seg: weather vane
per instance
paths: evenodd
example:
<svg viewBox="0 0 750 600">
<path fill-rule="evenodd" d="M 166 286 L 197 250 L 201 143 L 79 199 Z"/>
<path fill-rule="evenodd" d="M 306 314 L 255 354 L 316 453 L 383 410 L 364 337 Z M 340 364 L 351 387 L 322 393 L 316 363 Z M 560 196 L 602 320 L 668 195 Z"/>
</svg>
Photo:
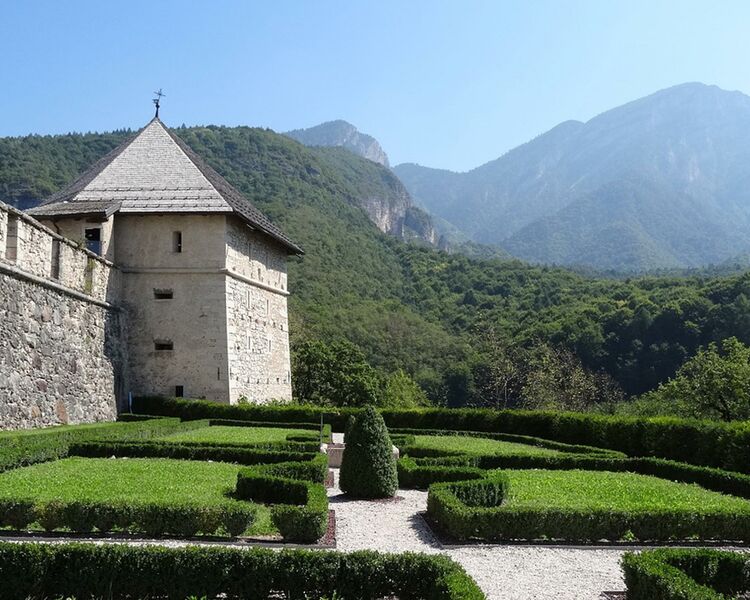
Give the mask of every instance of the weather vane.
<svg viewBox="0 0 750 600">
<path fill-rule="evenodd" d="M 159 114 L 160 102 L 161 98 L 166 96 L 167 95 L 163 93 L 161 87 L 159 90 L 154 92 L 154 93 L 157 97 L 152 100 L 156 108 L 156 111 L 155 118 L 159 118 Z"/>
</svg>

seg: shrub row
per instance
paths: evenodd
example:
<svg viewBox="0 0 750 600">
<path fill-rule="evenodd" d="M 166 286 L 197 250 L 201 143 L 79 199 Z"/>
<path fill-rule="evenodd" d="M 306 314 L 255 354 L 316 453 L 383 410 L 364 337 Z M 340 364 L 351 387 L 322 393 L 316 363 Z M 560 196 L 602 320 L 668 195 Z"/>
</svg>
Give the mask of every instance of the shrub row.
<svg viewBox="0 0 750 600">
<path fill-rule="evenodd" d="M 502 497 L 508 485 L 507 474 L 495 471 L 482 480 L 432 484 L 428 496 L 428 515 L 446 534 L 457 540 L 479 539 L 487 541 L 532 540 L 542 539 L 589 542 L 604 539 L 615 541 L 622 540 L 661 541 L 690 539 L 750 541 L 750 507 L 743 511 L 718 511 L 708 512 L 677 510 L 628 510 L 527 507 L 501 506 Z"/>
<path fill-rule="evenodd" d="M 184 440 L 174 441 L 166 439 L 164 440 L 150 440 L 150 443 L 159 444 L 178 444 L 186 446 L 203 447 L 242 448 L 259 451 L 267 450 L 274 451 L 315 452 L 320 452 L 320 445 L 317 439 L 312 442 L 309 438 L 295 441 L 290 438 L 295 436 L 288 436 L 286 441 L 244 442 L 227 441 L 191 440 Z"/>
<path fill-rule="evenodd" d="M 323 414 L 324 422 L 333 426 L 335 431 L 344 431 L 349 414 L 357 414 L 360 409 L 346 408 L 327 409 L 322 407 L 306 405 L 274 405 L 252 404 L 232 405 L 222 404 L 210 401 L 155 397 L 136 397 L 133 401 L 133 411 L 139 413 L 177 417 L 187 420 L 209 419 L 216 420 L 247 421 L 261 423 L 266 427 L 273 423 L 279 423 L 288 426 L 303 424 L 319 424 Z"/>
<path fill-rule="evenodd" d="M 414 459 L 407 456 L 400 459 L 397 464 L 399 487 L 409 489 L 413 488 L 424 489 L 437 482 L 449 482 L 480 479 L 486 477 L 486 471 L 473 466 L 463 465 L 421 465 L 416 463 Z"/>
<path fill-rule="evenodd" d="M 178 418 L 159 418 L 144 421 L 49 427 L 44 429 L 0 433 L 0 472 L 17 467 L 53 460 L 67 456 L 70 444 L 97 439 L 117 440 L 122 439 L 134 439 L 147 440 L 174 433 L 208 426 L 208 421 L 181 422 Z"/>
<path fill-rule="evenodd" d="M 390 410 L 381 411 L 389 428 L 456 430 L 515 434 L 572 444 L 611 449 L 633 456 L 652 456 L 735 471 L 750 472 L 750 422 L 729 423 L 662 417 L 647 418 L 539 411 L 472 409 L 424 409 Z M 141 413 L 169 416 L 179 416 L 186 419 L 224 418 L 274 422 L 318 422 L 321 416 L 338 431 L 344 431 L 348 415 L 356 414 L 357 409 L 338 409 L 335 413 L 313 406 L 230 406 L 204 401 L 152 398 L 139 398 L 134 401 L 134 409 Z"/>
<path fill-rule="evenodd" d="M 476 437 L 521 444 L 544 448 L 572 454 L 585 454 L 614 457 L 625 457 L 624 453 L 597 447 L 563 443 L 530 436 L 502 433 L 498 433 L 475 431 L 466 431 L 439 429 L 422 429 L 394 428 L 389 430 L 392 434 L 403 435 L 451 436 Z M 412 440 L 411 444 L 416 443 Z"/>
<path fill-rule="evenodd" d="M 390 597 L 439 600 L 481 600 L 486 597 L 461 567 L 445 556 L 417 554 L 380 554 L 368 551 L 347 554 L 304 550 L 237 549 L 197 547 L 177 548 L 79 544 L 22 544 L 0 543 L 0 600 L 39 600 L 62 597 L 127 599 L 138 598 L 179 598 L 194 597 L 242 599 L 268 598 L 281 593 L 290 600 L 327 597 L 350 600 Z"/>
<path fill-rule="evenodd" d="M 739 553 L 707 549 L 658 549 L 637 554 L 629 553 L 624 555 L 622 565 L 627 587 L 627 596 L 629 600 L 722 600 L 735 597 L 739 594 L 750 590 L 750 571 L 747 566 L 747 555 Z"/>
<path fill-rule="evenodd" d="M 631 472 L 689 484 L 698 484 L 705 489 L 750 499 L 750 475 L 655 458 L 629 458 L 621 459 L 599 458 L 577 455 L 555 456 L 456 455 L 420 458 L 406 455 L 398 463 L 400 488 L 427 488 L 431 483 L 478 479 L 477 473 L 485 474 L 492 469 L 535 469 L 570 470 L 575 469 L 600 471 Z"/>
<path fill-rule="evenodd" d="M 319 423 L 280 422 L 256 421 L 251 421 L 232 419 L 210 419 L 208 424 L 217 426 L 254 427 L 300 429 L 304 429 L 312 431 L 309 435 L 299 434 L 294 434 L 287 436 L 287 440 L 293 437 L 298 437 L 306 439 L 320 439 L 321 435 L 321 427 Z M 323 441 L 329 441 L 331 434 L 331 425 L 326 423 L 322 428 L 322 435 Z"/>
<path fill-rule="evenodd" d="M 241 534 L 255 521 L 257 507 L 240 503 L 210 506 L 178 503 L 162 504 L 144 504 L 85 502 L 77 501 L 71 502 L 53 501 L 38 503 L 22 500 L 0 500 L 0 526 L 6 526 L 16 530 L 24 530 L 35 523 L 48 532 L 65 528 L 77 533 L 88 533 L 94 530 L 104 533 L 116 531 L 139 533 L 154 537 L 168 535 L 191 537 L 199 533 L 210 535 L 222 531 L 233 537 Z"/>
<path fill-rule="evenodd" d="M 327 474 L 327 457 L 321 454 L 312 461 L 306 462 L 290 462 L 271 465 L 263 465 L 242 469 L 238 474 L 236 493 L 237 498 L 271 505 L 271 517 L 274 524 L 286 541 L 309 543 L 315 542 L 325 534 L 328 523 L 328 498 L 323 483 Z"/>
<path fill-rule="evenodd" d="M 86 457 L 103 457 L 164 458 L 238 463 L 244 465 L 252 465 L 293 461 L 308 461 L 320 454 L 317 445 L 313 445 L 313 451 L 261 449 L 238 446 L 222 446 L 183 444 L 179 442 L 149 441 L 130 442 L 126 441 L 96 441 L 70 444 L 69 455 Z"/>
</svg>

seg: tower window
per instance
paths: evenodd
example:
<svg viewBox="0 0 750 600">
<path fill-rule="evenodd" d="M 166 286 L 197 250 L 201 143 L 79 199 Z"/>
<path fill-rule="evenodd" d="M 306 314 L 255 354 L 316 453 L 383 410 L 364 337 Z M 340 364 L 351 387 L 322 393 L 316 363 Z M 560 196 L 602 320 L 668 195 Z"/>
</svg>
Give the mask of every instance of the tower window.
<svg viewBox="0 0 750 600">
<path fill-rule="evenodd" d="M 175 397 L 178 398 L 183 398 L 184 396 L 184 386 L 180 385 L 176 385 L 178 386 L 175 386 Z"/>
<path fill-rule="evenodd" d="M 172 237 L 173 253 L 182 253 L 182 231 L 176 231 L 172 233 Z"/>
<path fill-rule="evenodd" d="M 160 300 L 173 299 L 173 289 L 154 289 L 154 298 Z"/>
<path fill-rule="evenodd" d="M 174 349 L 173 341 L 169 340 L 156 340 L 154 343 L 154 347 L 156 351 L 170 351 Z"/>
<path fill-rule="evenodd" d="M 102 252 L 101 235 L 101 230 L 100 226 L 95 228 L 86 228 L 84 232 L 85 243 L 88 250 L 100 256 Z"/>
</svg>

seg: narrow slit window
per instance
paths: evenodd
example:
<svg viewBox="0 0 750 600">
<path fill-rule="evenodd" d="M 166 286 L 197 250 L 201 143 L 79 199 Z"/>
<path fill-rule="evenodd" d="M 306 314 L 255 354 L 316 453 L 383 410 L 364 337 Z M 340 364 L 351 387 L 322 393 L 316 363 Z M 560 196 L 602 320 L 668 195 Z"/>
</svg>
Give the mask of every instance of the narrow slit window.
<svg viewBox="0 0 750 600">
<path fill-rule="evenodd" d="M 180 385 L 176 385 L 178 386 L 175 386 L 175 397 L 178 398 L 183 398 L 184 396 L 184 386 Z"/>
<path fill-rule="evenodd" d="M 6 249 L 5 255 L 7 260 L 11 262 L 16 262 L 18 257 L 18 249 L 19 217 L 11 212 L 8 216 L 7 228 Z"/>
<path fill-rule="evenodd" d="M 173 253 L 182 253 L 182 231 L 174 231 L 172 235 Z"/>
<path fill-rule="evenodd" d="M 169 340 L 156 340 L 154 343 L 154 347 L 156 351 L 170 351 L 174 349 L 173 341 Z"/>
<path fill-rule="evenodd" d="M 53 279 L 59 279 L 60 275 L 60 240 L 57 239 L 53 239 L 51 249 L 51 265 L 50 274 Z"/>
<path fill-rule="evenodd" d="M 173 299 L 173 289 L 154 289 L 154 298 L 158 300 L 162 300 Z"/>
</svg>

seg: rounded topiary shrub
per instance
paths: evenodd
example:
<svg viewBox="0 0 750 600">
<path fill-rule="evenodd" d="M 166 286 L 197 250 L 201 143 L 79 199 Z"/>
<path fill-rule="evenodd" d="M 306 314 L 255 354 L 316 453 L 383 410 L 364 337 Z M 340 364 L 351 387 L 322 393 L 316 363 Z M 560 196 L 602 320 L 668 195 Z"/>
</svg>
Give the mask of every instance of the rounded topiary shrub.
<svg viewBox="0 0 750 600">
<path fill-rule="evenodd" d="M 392 453 L 392 446 L 385 423 L 381 415 L 372 407 L 368 407 L 359 415 L 346 433 L 344 450 L 340 472 L 340 488 L 346 493 L 357 498 L 379 498 L 392 497 L 396 492 L 398 485 L 396 461 Z"/>
</svg>

